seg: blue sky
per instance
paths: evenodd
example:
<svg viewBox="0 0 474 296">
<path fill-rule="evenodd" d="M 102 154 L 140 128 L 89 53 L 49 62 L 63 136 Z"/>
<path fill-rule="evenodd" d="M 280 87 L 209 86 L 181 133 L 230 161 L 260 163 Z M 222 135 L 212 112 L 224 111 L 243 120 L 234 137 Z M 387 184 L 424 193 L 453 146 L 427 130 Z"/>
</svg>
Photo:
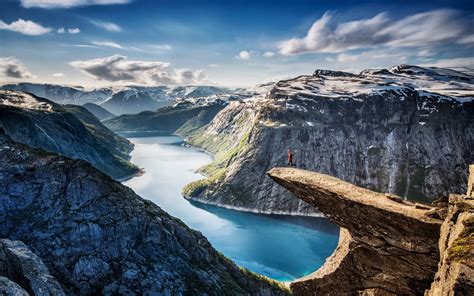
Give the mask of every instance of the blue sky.
<svg viewBox="0 0 474 296">
<path fill-rule="evenodd" d="M 403 63 L 449 67 L 474 67 L 474 3 L 470 1 L 229 1 L 160 1 L 130 0 L 3 0 L 0 4 L 0 83 L 27 81 L 89 86 L 99 86 L 115 84 L 215 84 L 231 86 L 251 85 L 314 72 L 317 67 L 355 72 L 368 68 L 386 67 Z"/>
</svg>

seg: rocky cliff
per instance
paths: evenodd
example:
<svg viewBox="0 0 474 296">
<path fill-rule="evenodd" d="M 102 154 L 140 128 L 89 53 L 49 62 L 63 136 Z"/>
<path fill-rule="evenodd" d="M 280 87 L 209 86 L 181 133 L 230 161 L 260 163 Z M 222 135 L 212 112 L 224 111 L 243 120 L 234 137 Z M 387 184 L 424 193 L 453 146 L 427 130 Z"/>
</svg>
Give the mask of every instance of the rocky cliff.
<svg viewBox="0 0 474 296">
<path fill-rule="evenodd" d="M 290 148 L 294 151 L 297 167 L 328 174 L 369 189 L 396 194 L 408 199 L 428 201 L 435 198 L 465 191 L 467 176 L 467 165 L 474 161 L 474 77 L 452 70 L 403 65 L 383 70 L 367 70 L 357 75 L 326 70 L 278 82 L 265 97 L 233 102 L 219 113 L 207 126 L 188 136 L 189 143 L 206 149 L 216 155 L 215 162 L 201 169 L 210 178 L 189 184 L 183 191 L 184 195 L 193 200 L 256 212 L 313 215 L 314 209 L 271 181 L 264 173 L 272 167 L 286 165 L 286 152 Z"/>
<path fill-rule="evenodd" d="M 338 246 L 333 254 L 319 270 L 308 276 L 291 283 L 291 290 L 296 295 L 424 295 L 463 295 L 471 295 L 474 291 L 474 272 L 472 259 L 474 254 L 473 230 L 474 206 L 471 196 L 450 195 L 450 208 L 418 205 L 391 194 L 382 194 L 362 188 L 327 175 L 292 168 L 274 168 L 268 174 L 272 179 L 321 212 L 342 228 Z"/>
<path fill-rule="evenodd" d="M 449 200 L 447 216 L 442 225 L 439 243 L 440 257 L 439 267 L 430 289 L 425 295 L 428 296 L 447 295 L 451 296 L 458 295 L 474 295 L 474 195 L 472 192 L 472 182 L 474 179 L 474 165 L 470 165 L 470 170 L 469 187 L 466 195 L 450 195 Z"/>
<path fill-rule="evenodd" d="M 127 140 L 115 134 L 102 125 L 99 120 L 83 107 L 71 105 L 62 106 L 48 100 L 27 93 L 4 90 L 0 90 L 0 126 L 14 140 L 31 146 L 40 148 L 74 158 L 86 160 L 104 172 L 115 178 L 123 178 L 137 173 L 139 169 L 128 161 L 129 157 L 128 153 L 132 150 L 133 144 Z"/>
<path fill-rule="evenodd" d="M 137 196 L 133 191 L 110 178 L 82 160 L 76 160 L 33 149 L 25 145 L 13 142 L 8 136 L 0 131 L 0 231 L 0 237 L 23 241 L 42 260 L 49 271 L 60 283 L 66 294 L 99 295 L 281 295 L 288 294 L 273 282 L 241 269 L 216 251 L 200 233 L 190 229 L 179 220 L 170 216 L 153 203 Z M 0 281 L 17 290 L 19 285 L 0 276 Z M 4 266 L 0 255 L 0 272 Z"/>
</svg>

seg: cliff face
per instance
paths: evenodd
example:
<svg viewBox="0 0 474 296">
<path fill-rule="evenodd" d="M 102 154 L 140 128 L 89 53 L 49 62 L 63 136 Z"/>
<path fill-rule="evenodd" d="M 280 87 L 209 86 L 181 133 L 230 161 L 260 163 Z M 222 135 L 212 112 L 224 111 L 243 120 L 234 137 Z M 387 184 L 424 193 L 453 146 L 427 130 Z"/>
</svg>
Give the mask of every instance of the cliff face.
<svg viewBox="0 0 474 296">
<path fill-rule="evenodd" d="M 209 125 L 188 137 L 190 143 L 207 149 L 216 154 L 216 162 L 202 169 L 210 178 L 206 181 L 199 181 L 188 185 L 183 195 L 199 201 L 260 212 L 296 214 L 314 214 L 315 210 L 275 184 L 264 174 L 269 168 L 286 165 L 286 151 L 290 148 L 294 151 L 297 167 L 328 174 L 369 189 L 396 194 L 409 199 L 426 199 L 464 192 L 467 178 L 466 171 L 468 163 L 474 162 L 474 116 L 474 80 L 471 76 L 445 69 L 428 69 L 411 66 L 401 66 L 386 70 L 374 71 L 365 71 L 358 75 L 328 71 L 318 71 L 312 76 L 301 76 L 294 79 L 278 82 L 265 98 L 232 103 L 218 114 Z"/>
<path fill-rule="evenodd" d="M 188 293 L 194 295 L 283 295 L 287 293 L 270 281 L 262 279 L 247 271 L 242 270 L 215 250 L 201 234 L 190 229 L 179 220 L 170 216 L 154 204 L 137 196 L 133 191 L 110 178 L 82 160 L 75 160 L 37 150 L 12 141 L 4 133 L 0 132 L 0 229 L 0 237 L 23 241 L 33 252 L 41 258 L 51 273 L 59 282 L 67 294 L 96 295 L 115 295 L 119 294 L 134 295 L 150 294 L 159 295 L 182 295 Z M 11 288 L 18 288 L 9 281 Z"/>
<path fill-rule="evenodd" d="M 442 225 L 439 243 L 439 248 L 441 256 L 439 264 L 439 268 L 430 289 L 426 294 L 427 296 L 448 295 L 452 296 L 457 295 L 474 295 L 474 195 L 472 192 L 472 180 L 474 180 L 474 165 L 471 164 L 468 190 L 466 195 L 450 195 L 449 200 L 448 211 L 447 216 Z"/>
<path fill-rule="evenodd" d="M 0 127 L 15 141 L 70 157 L 86 160 L 102 171 L 117 179 L 129 176 L 138 172 L 138 167 L 128 162 L 129 158 L 128 153 L 133 149 L 133 143 L 115 134 L 109 130 L 96 118 L 83 107 L 71 105 L 62 106 L 50 101 L 26 93 L 10 91 L 0 91 Z"/>
<path fill-rule="evenodd" d="M 420 295 L 428 288 L 433 279 L 439 259 L 439 252 L 437 246 L 442 220 L 429 217 L 428 212 L 431 208 L 417 209 L 415 205 L 398 198 L 364 189 L 330 176 L 296 169 L 284 168 L 275 168 L 268 173 L 271 178 L 320 211 L 342 228 L 339 244 L 335 252 L 321 269 L 309 276 L 292 283 L 291 288 L 296 295 L 323 295 L 367 293 L 372 289 L 376 290 L 376 296 L 384 293 L 391 295 Z"/>
</svg>

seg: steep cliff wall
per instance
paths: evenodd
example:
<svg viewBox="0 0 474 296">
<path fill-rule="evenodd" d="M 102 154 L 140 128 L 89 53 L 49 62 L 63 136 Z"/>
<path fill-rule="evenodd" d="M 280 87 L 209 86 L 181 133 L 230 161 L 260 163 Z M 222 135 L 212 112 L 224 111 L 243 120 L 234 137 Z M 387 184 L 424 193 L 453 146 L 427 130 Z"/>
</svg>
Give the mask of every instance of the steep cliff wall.
<svg viewBox="0 0 474 296">
<path fill-rule="evenodd" d="M 474 161 L 474 101 L 474 79 L 454 71 L 448 73 L 411 66 L 405 66 L 383 71 L 366 71 L 358 75 L 327 71 L 318 71 L 312 76 L 302 76 L 289 80 L 278 82 L 265 98 L 232 103 L 218 114 L 210 124 L 187 137 L 189 143 L 206 149 L 216 154 L 216 162 L 200 170 L 210 177 L 190 184 L 183 192 L 186 197 L 199 201 L 258 212 L 312 215 L 316 212 L 313 208 L 293 197 L 290 193 L 274 184 L 264 173 L 272 167 L 286 165 L 286 151 L 290 148 L 294 151 L 297 167 L 328 174 L 375 191 L 393 193 L 409 199 L 426 201 L 453 193 L 465 193 L 467 177 L 466 170 L 468 164 Z"/>
</svg>

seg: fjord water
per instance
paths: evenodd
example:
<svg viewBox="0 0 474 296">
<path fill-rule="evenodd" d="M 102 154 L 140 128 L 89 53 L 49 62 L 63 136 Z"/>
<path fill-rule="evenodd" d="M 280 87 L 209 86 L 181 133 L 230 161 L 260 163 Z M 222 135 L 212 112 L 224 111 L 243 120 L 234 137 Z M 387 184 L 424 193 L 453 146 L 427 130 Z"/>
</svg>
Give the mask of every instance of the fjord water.
<svg viewBox="0 0 474 296">
<path fill-rule="evenodd" d="M 135 145 L 131 161 L 145 169 L 145 174 L 123 182 L 141 196 L 152 201 L 169 213 L 185 222 L 190 227 L 203 233 L 215 248 L 230 258 L 239 265 L 258 273 L 280 281 L 290 281 L 308 274 L 319 268 L 335 249 L 338 239 L 339 228 L 323 218 L 312 218 L 254 214 L 231 210 L 189 201 L 182 197 L 181 190 L 186 184 L 203 177 L 195 173 L 196 169 L 210 162 L 212 157 L 196 149 L 183 146 L 182 138 L 175 136 L 150 136 L 129 138 Z"/>
</svg>

